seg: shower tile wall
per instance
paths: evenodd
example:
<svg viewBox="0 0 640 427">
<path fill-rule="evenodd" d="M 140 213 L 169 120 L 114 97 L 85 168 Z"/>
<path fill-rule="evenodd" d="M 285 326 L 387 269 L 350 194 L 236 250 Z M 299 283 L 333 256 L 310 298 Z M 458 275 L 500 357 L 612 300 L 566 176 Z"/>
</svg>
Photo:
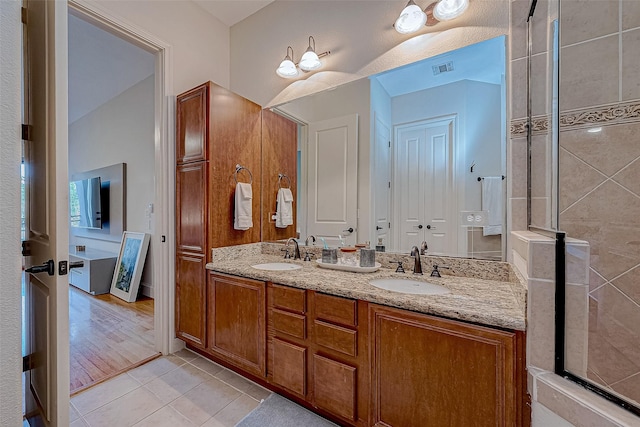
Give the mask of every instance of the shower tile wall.
<svg viewBox="0 0 640 427">
<path fill-rule="evenodd" d="M 591 251 L 589 275 L 589 320 L 587 378 L 640 404 L 640 59 L 640 2 L 635 0 L 592 1 L 588 0 L 562 0 L 561 5 L 560 100 L 559 205 L 560 213 L 559 228 L 572 237 L 589 242 Z"/>
</svg>

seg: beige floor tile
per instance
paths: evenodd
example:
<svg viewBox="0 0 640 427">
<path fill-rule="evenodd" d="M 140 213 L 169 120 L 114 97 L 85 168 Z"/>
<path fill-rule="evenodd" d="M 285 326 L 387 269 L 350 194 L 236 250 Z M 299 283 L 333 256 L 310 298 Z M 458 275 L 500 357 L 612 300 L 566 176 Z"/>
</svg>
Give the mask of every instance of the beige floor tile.
<svg viewBox="0 0 640 427">
<path fill-rule="evenodd" d="M 89 427 L 89 425 L 81 418 L 79 418 L 75 420 L 71 422 L 70 423 L 70 427 Z"/>
<path fill-rule="evenodd" d="M 259 401 L 269 396 L 271 392 L 228 369 L 224 369 L 215 375 L 219 379 L 256 399 Z"/>
<path fill-rule="evenodd" d="M 224 369 L 222 366 L 203 357 L 199 357 L 188 362 L 210 374 L 215 376 L 216 374 Z"/>
<path fill-rule="evenodd" d="M 221 422 L 212 417 L 206 422 L 201 426 L 203 427 L 226 427 Z"/>
<path fill-rule="evenodd" d="M 128 375 L 121 375 L 100 384 L 80 393 L 72 398 L 71 402 L 80 415 L 84 415 L 140 387 L 140 384 Z"/>
<path fill-rule="evenodd" d="M 173 355 L 169 355 L 151 361 L 128 372 L 127 373 L 142 384 L 145 384 L 165 374 L 186 363 L 182 358 Z"/>
<path fill-rule="evenodd" d="M 100 427 L 131 426 L 147 417 L 162 407 L 162 403 L 154 395 L 144 388 L 141 387 L 103 406 L 88 414 L 84 417 L 90 427 Z"/>
<path fill-rule="evenodd" d="M 163 404 L 167 404 L 198 385 L 213 378 L 212 376 L 201 370 L 189 364 L 185 364 L 165 374 L 146 384 L 144 387 L 157 397 Z"/>
<path fill-rule="evenodd" d="M 172 354 L 175 356 L 178 356 L 186 361 L 190 361 L 197 358 L 202 357 L 197 354 L 191 351 L 186 349 L 183 349 L 179 351 Z"/>
<path fill-rule="evenodd" d="M 242 395 L 227 406 L 213 417 L 223 426 L 228 427 L 234 427 L 238 422 L 259 405 L 259 402 L 252 398 L 246 395 Z"/>
<path fill-rule="evenodd" d="M 78 412 L 72 404 L 70 404 L 69 411 L 69 421 L 72 422 L 80 418 L 80 414 Z"/>
<path fill-rule="evenodd" d="M 144 419 L 135 425 L 135 427 L 195 427 L 195 425 L 182 415 L 169 406 L 165 406 Z"/>
<path fill-rule="evenodd" d="M 196 425 L 201 425 L 228 405 L 240 396 L 240 392 L 219 380 L 215 378 L 211 380 L 201 384 L 196 387 L 170 404 L 171 407 L 179 412 L 186 417 Z"/>
</svg>

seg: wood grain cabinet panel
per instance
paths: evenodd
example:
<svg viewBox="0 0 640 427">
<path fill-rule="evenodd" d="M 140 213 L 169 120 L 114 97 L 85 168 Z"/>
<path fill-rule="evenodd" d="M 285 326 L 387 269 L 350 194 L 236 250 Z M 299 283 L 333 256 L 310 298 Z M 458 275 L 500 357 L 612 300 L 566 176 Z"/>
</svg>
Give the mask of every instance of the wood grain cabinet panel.
<svg viewBox="0 0 640 427">
<path fill-rule="evenodd" d="M 314 362 L 314 384 L 315 406 L 352 421 L 356 420 L 356 368 L 319 355 L 315 354 L 313 358 Z"/>
<path fill-rule="evenodd" d="M 177 119 L 176 128 L 177 143 L 176 158 L 178 164 L 199 161 L 207 160 L 208 140 L 207 118 L 208 114 L 207 102 L 209 93 L 208 85 L 204 84 L 177 96 L 177 106 L 176 115 Z"/>
<path fill-rule="evenodd" d="M 518 398 L 514 365 L 516 346 L 516 336 L 514 332 L 507 332 L 390 308 L 370 305 L 370 337 L 373 350 L 372 370 L 373 424 L 377 426 L 411 427 L 428 426 L 432 427 L 467 426 L 514 426 L 521 425 L 516 418 Z"/>
<path fill-rule="evenodd" d="M 203 254 L 207 251 L 207 225 L 206 221 L 207 203 L 207 162 L 196 162 L 177 166 L 176 175 L 176 200 L 179 207 L 176 211 L 176 231 L 177 251 L 182 252 L 191 252 Z"/>
<path fill-rule="evenodd" d="M 252 374 L 264 377 L 266 373 L 266 284 L 259 281 L 214 273 L 210 273 L 208 284 L 208 341 L 207 350 Z"/>
<path fill-rule="evenodd" d="M 316 320 L 314 323 L 315 330 L 314 332 L 316 344 L 323 347 L 334 350 L 352 357 L 357 356 L 357 332 L 353 330 Z"/>
<path fill-rule="evenodd" d="M 272 343 L 273 359 L 273 382 L 302 397 L 306 396 L 306 374 L 307 368 L 306 366 L 307 352 L 306 348 L 286 342 L 280 339 L 274 338 Z"/>
<path fill-rule="evenodd" d="M 273 321 L 273 326 L 277 334 L 278 333 L 282 333 L 304 340 L 306 337 L 306 316 L 295 313 L 291 313 L 278 309 L 273 308 L 271 314 Z"/>
<path fill-rule="evenodd" d="M 206 326 L 206 284 L 205 259 L 203 255 L 186 254 L 178 253 L 176 269 L 176 293 L 175 297 L 176 311 L 176 336 L 195 346 L 205 348 Z"/>
<path fill-rule="evenodd" d="M 339 324 L 349 326 L 357 326 L 357 301 L 355 300 L 325 294 L 317 293 L 315 296 L 315 308 L 316 318 Z"/>
<path fill-rule="evenodd" d="M 290 311 L 296 312 L 302 314 L 306 313 L 306 291 L 303 289 L 298 289 L 280 285 L 273 284 L 271 288 L 273 297 L 273 303 L 275 307 Z"/>
</svg>

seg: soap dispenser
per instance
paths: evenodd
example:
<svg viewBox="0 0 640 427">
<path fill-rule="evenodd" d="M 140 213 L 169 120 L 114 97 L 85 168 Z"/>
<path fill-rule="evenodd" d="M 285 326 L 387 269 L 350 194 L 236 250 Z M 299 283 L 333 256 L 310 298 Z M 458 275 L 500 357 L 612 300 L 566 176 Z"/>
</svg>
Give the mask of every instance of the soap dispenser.
<svg viewBox="0 0 640 427">
<path fill-rule="evenodd" d="M 383 243 L 383 238 L 381 237 L 378 238 L 378 243 L 376 246 L 376 251 L 381 252 L 385 252 L 385 247 Z"/>
</svg>

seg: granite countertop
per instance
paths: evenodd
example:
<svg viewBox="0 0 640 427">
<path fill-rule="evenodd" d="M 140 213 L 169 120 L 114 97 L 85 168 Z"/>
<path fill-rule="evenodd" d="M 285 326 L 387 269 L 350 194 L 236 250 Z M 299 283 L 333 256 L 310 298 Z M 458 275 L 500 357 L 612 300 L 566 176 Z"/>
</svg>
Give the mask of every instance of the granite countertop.
<svg viewBox="0 0 640 427">
<path fill-rule="evenodd" d="M 261 253 L 260 247 L 244 246 L 214 249 L 213 261 L 207 264 L 206 268 L 213 271 L 311 290 L 434 315 L 486 325 L 515 330 L 525 331 L 525 308 L 512 282 L 467 277 L 445 276 L 437 278 L 415 275 L 408 268 L 406 273 L 396 273 L 392 268 L 381 268 L 375 273 L 357 273 L 332 270 L 319 267 L 315 261 L 284 260 L 282 256 Z M 370 280 L 381 278 L 399 278 L 426 281 L 447 287 L 452 292 L 444 295 L 420 295 L 399 293 L 378 288 L 368 284 Z M 289 262 L 301 265 L 301 269 L 286 271 L 270 271 L 254 269 L 252 265 L 273 262 Z"/>
</svg>

